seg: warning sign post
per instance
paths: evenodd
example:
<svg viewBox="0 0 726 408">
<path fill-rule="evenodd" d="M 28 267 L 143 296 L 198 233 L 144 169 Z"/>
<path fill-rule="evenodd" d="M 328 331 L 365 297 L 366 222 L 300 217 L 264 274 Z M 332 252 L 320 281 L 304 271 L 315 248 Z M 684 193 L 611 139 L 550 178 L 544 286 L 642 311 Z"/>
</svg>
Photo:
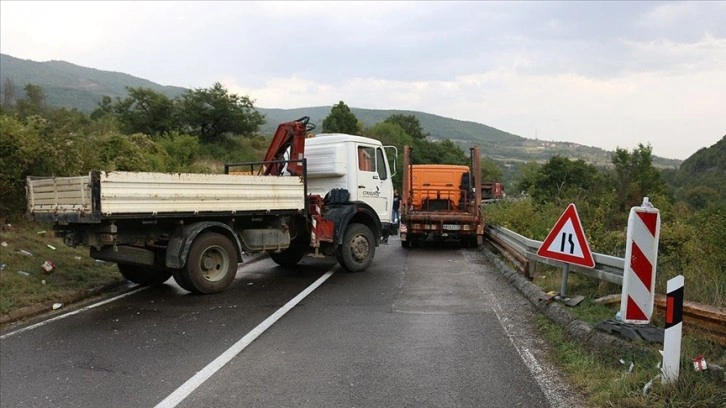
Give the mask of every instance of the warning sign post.
<svg viewBox="0 0 726 408">
<path fill-rule="evenodd" d="M 652 317 L 655 293 L 656 272 L 659 236 L 660 232 L 660 217 L 659 210 L 650 203 L 648 197 L 644 197 L 642 206 L 632 207 L 629 213 L 626 241 L 626 247 L 620 313 L 624 322 L 638 324 L 649 324 Z"/>
<path fill-rule="evenodd" d="M 588 268 L 594 268 L 595 263 L 587 241 L 574 203 L 571 203 L 562 214 L 542 244 L 537 252 L 538 256 L 559 261 L 564 263 L 561 289 L 560 294 L 561 298 L 565 296 L 566 288 L 567 276 L 569 272 L 569 263 Z"/>
</svg>

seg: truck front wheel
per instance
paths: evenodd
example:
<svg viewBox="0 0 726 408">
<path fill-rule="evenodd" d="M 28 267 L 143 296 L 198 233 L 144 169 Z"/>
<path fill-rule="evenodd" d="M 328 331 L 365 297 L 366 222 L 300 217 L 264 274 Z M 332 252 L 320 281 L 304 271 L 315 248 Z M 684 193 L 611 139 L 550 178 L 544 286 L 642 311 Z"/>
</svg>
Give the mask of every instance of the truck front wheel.
<svg viewBox="0 0 726 408">
<path fill-rule="evenodd" d="M 133 282 L 142 286 L 157 286 L 162 284 L 168 280 L 172 275 L 172 271 L 164 268 L 157 268 L 149 266 L 145 266 L 125 264 L 117 264 L 119 270 L 123 277 L 129 281 Z"/>
<path fill-rule="evenodd" d="M 206 232 L 198 236 L 191 246 L 186 264 L 180 272 L 183 276 L 179 280 L 189 285 L 186 289 L 196 293 L 207 294 L 222 292 L 232 284 L 236 274 L 238 262 L 235 247 L 229 239 L 223 235 L 211 232 Z"/>
<path fill-rule="evenodd" d="M 343 268 L 350 272 L 356 272 L 364 270 L 369 267 L 373 260 L 375 253 L 375 240 L 372 232 L 365 224 L 353 223 L 348 226 L 344 236 L 342 244 L 338 247 L 337 256 L 338 261 Z"/>
</svg>

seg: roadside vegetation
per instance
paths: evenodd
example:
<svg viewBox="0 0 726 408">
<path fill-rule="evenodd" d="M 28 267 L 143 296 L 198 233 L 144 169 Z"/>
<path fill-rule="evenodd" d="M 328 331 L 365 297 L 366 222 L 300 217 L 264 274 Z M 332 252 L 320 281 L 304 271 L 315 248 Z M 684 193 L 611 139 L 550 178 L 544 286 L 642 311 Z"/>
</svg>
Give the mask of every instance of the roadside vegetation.
<svg viewBox="0 0 726 408">
<path fill-rule="evenodd" d="M 64 305 L 75 299 L 81 294 L 123 283 L 124 280 L 114 264 L 97 261 L 89 257 L 87 249 L 65 247 L 62 239 L 53 236 L 52 225 L 33 223 L 21 219 L 17 222 L 6 223 L 2 226 L 1 251 L 0 262 L 2 266 L 0 273 L 0 316 L 10 318 L 12 313 L 27 308 L 33 308 L 39 312 L 52 310 L 54 304 Z M 47 261 L 46 268 L 42 268 Z"/>
<path fill-rule="evenodd" d="M 209 88 L 191 89 L 172 99 L 146 88 L 129 88 L 127 98 L 105 98 L 89 116 L 76 110 L 46 108 L 43 89 L 28 83 L 24 98 L 5 98 L 0 113 L 0 228 L 0 317 L 6 317 L 25 307 L 41 304 L 46 308 L 77 292 L 124 282 L 115 265 L 93 261 L 85 248 L 68 248 L 52 232 L 52 226 L 26 221 L 25 182 L 27 176 L 77 176 L 96 170 L 222 173 L 224 163 L 261 161 L 272 136 L 258 131 L 266 119 L 255 110 L 252 99 L 230 93 L 218 83 Z M 623 257 L 625 248 L 625 230 L 629 209 L 647 197 L 662 213 L 656 292 L 664 293 L 666 280 L 682 273 L 686 281 L 685 299 L 726 308 L 726 175 L 726 136 L 717 145 L 697 152 L 677 170 L 659 170 L 653 166 L 650 145 L 628 151 L 619 149 L 612 155 L 612 166 L 600 167 L 555 155 L 546 163 L 529 162 L 517 167 L 513 192 L 507 199 L 485 206 L 486 221 L 509 229 L 533 239 L 543 240 L 568 203 L 575 203 L 592 251 Z M 663 386 L 656 380 L 645 395 L 642 387 L 657 374 L 658 351 L 651 348 L 646 359 L 635 363 L 635 370 L 606 353 L 594 353 L 567 339 L 562 330 L 543 319 L 539 326 L 553 344 L 553 358 L 595 406 L 634 406 L 710 407 L 726 400 L 724 383 L 688 369 L 691 361 L 684 358 L 681 379 L 676 386 Z M 414 115 L 395 115 L 366 128 L 341 100 L 319 126 L 321 131 L 365 135 L 397 147 L 399 170 L 392 180 L 400 190 L 403 145 L 413 146 L 413 163 L 466 164 L 469 155 L 451 141 L 432 142 Z M 619 287 L 571 274 L 568 285 L 570 292 L 584 295 L 587 299 L 573 311 L 590 324 L 613 317 L 614 309 L 592 302 L 598 297 L 620 292 Z M 684 339 L 684 357 L 703 353 L 715 364 L 726 365 L 725 350 L 690 333 Z M 486 156 L 482 163 L 482 182 L 498 181 L 513 170 Z M 545 291 L 559 290 L 559 270 L 545 267 L 538 270 L 534 282 Z M 42 267 L 46 259 L 55 265 L 51 272 Z"/>
<path fill-rule="evenodd" d="M 722 308 L 726 306 L 726 276 L 723 246 L 726 241 L 726 199 L 690 201 L 683 188 L 680 195 L 655 172 L 623 168 L 636 165 L 650 153 L 642 146 L 631 153 L 621 152 L 611 171 L 590 169 L 587 176 L 580 172 L 588 164 L 554 158 L 549 162 L 522 176 L 520 186 L 528 195 L 484 206 L 487 223 L 502 226 L 532 239 L 543 241 L 568 203 L 575 203 L 592 251 L 620 257 L 624 257 L 627 220 L 630 207 L 640 204 L 639 196 L 649 196 L 651 203 L 661 211 L 661 230 L 656 280 L 656 293 L 665 294 L 666 281 L 677 275 L 684 275 L 686 300 Z M 726 347 L 706 338 L 704 333 L 685 325 L 682 342 L 680 375 L 677 383 L 665 385 L 659 380 L 662 344 L 638 344 L 644 352 L 637 356 L 627 355 L 618 350 L 593 350 L 568 337 L 562 328 L 542 316 L 538 321 L 539 328 L 553 347 L 552 358 L 568 377 L 570 382 L 583 391 L 591 406 L 606 407 L 723 407 L 726 402 L 726 386 L 722 371 L 694 371 L 691 359 L 702 355 L 711 366 L 726 367 Z M 583 295 L 586 299 L 576 307 L 567 308 L 581 320 L 593 326 L 606 320 L 614 320 L 620 304 L 596 303 L 596 299 L 622 292 L 621 286 L 576 274 L 569 273 L 567 296 Z M 545 292 L 560 292 L 562 269 L 539 264 L 532 281 Z M 656 309 L 652 321 L 654 327 L 664 327 L 664 315 Z M 618 191 L 630 191 L 632 196 L 621 195 Z M 719 195 L 718 189 L 711 189 L 710 194 Z M 726 148 L 723 140 L 716 148 Z M 639 180 L 638 174 L 651 175 Z"/>
</svg>

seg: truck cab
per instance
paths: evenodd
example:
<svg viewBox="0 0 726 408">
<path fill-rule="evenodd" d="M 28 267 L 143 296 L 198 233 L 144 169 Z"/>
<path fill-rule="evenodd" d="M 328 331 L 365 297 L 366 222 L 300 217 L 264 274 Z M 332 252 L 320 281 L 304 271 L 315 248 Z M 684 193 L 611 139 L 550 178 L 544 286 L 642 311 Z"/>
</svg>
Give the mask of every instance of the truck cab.
<svg viewBox="0 0 726 408">
<path fill-rule="evenodd" d="M 335 133 L 324 133 L 305 139 L 305 156 L 307 160 L 308 194 L 327 196 L 333 189 L 346 190 L 349 194 L 349 201 L 366 203 L 376 212 L 384 228 L 389 228 L 392 221 L 393 189 L 391 179 L 393 173 L 386 158 L 386 151 L 380 141 L 359 136 Z"/>
</svg>

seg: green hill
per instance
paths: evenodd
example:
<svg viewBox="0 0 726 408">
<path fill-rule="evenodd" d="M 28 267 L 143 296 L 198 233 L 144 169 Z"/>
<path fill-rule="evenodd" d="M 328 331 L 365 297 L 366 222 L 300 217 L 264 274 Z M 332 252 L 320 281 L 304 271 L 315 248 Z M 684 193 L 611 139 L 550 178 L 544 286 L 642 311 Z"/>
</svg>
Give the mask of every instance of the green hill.
<svg viewBox="0 0 726 408">
<path fill-rule="evenodd" d="M 46 96 L 46 102 L 49 106 L 56 107 L 74 108 L 85 113 L 89 113 L 97 107 L 103 96 L 118 97 L 123 97 L 127 95 L 126 87 L 145 87 L 164 94 L 172 98 L 182 94 L 186 89 L 181 87 L 164 86 L 123 73 L 104 71 L 79 66 L 63 61 L 56 61 L 38 62 L 20 59 L 0 53 L 0 91 L 5 97 L 5 91 L 9 81 L 15 86 L 15 99 L 24 96 L 23 88 L 29 83 L 42 87 Z"/>
<path fill-rule="evenodd" d="M 186 88 L 171 86 L 164 86 L 126 74 L 83 67 L 63 61 L 38 62 L 20 59 L 0 53 L 0 93 L 3 97 L 3 103 L 11 103 L 25 95 L 23 89 L 29 82 L 44 89 L 47 104 L 52 107 L 74 109 L 88 114 L 96 108 L 104 96 L 123 97 L 127 95 L 127 87 L 145 87 L 174 98 L 185 92 Z M 513 164 L 531 161 L 545 162 L 555 155 L 584 160 L 596 165 L 609 166 L 612 153 L 603 149 L 565 142 L 544 141 L 524 138 L 480 123 L 457 120 L 423 112 L 402 110 L 380 110 L 349 107 L 358 119 L 367 126 L 372 126 L 395 114 L 414 115 L 419 121 L 424 131 L 435 140 L 450 139 L 464 148 L 477 144 L 481 147 L 482 154 L 498 162 Z M 333 105 L 290 109 L 256 108 L 268 121 L 260 130 L 267 135 L 272 134 L 279 123 L 296 119 L 303 116 L 309 116 L 312 122 L 321 127 L 324 119 L 330 112 Z M 676 169 L 680 164 L 680 160 L 663 158 L 654 156 L 653 161 L 657 167 Z M 7 92 L 9 83 L 14 88 L 14 92 Z"/>
</svg>

